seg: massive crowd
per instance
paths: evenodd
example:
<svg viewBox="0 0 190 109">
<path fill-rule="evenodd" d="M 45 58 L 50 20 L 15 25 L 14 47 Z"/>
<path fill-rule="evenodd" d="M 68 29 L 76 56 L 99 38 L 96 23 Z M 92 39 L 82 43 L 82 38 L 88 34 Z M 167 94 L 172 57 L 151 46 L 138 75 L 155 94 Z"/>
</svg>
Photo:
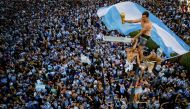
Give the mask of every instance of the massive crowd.
<svg viewBox="0 0 190 109">
<path fill-rule="evenodd" d="M 133 108 L 153 108 L 157 109 L 161 107 L 166 108 L 187 108 L 190 98 L 190 82 L 188 72 L 185 68 L 177 63 L 172 63 L 168 61 L 163 62 L 160 67 L 153 70 L 154 75 L 151 75 L 145 71 L 143 77 L 138 78 L 135 73 L 131 73 L 125 72 L 125 64 L 126 56 L 125 49 L 126 45 L 122 43 L 103 42 L 95 40 L 98 35 L 106 35 L 119 36 L 120 34 L 116 31 L 109 32 L 98 17 L 96 13 L 98 8 L 119 2 L 119 0 L 106 1 L 98 0 L 87 0 L 39 1 L 41 0 L 20 2 L 16 1 L 7 0 L 5 1 L 0 1 L 1 11 L 0 42 L 0 107 L 4 109 L 9 108 L 19 109 L 22 108 L 36 109 L 40 108 L 45 109 L 57 109 L 72 108 L 76 109 L 91 108 L 116 108 L 120 109 Z M 171 0 L 166 1 L 164 0 L 155 1 L 151 0 L 146 1 L 136 0 L 130 0 L 140 4 L 155 14 L 174 31 L 186 41 L 190 40 L 190 18 L 188 13 L 181 12 L 176 4 Z M 134 80 L 138 82 L 142 88 L 142 92 L 137 103 L 132 102 L 132 96 Z M 81 55 L 87 56 L 91 62 L 90 64 L 81 62 Z"/>
</svg>

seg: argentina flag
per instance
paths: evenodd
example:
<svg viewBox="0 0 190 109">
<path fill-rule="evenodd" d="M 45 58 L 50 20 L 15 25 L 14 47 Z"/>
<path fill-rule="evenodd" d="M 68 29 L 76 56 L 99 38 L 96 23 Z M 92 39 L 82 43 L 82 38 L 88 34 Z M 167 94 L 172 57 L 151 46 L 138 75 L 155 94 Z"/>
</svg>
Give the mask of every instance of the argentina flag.
<svg viewBox="0 0 190 109">
<path fill-rule="evenodd" d="M 128 20 L 140 19 L 144 11 L 148 11 L 149 13 L 149 18 L 152 23 L 153 27 L 151 34 L 151 38 L 156 44 L 160 46 L 166 56 L 169 57 L 171 53 L 176 53 L 179 55 L 185 54 L 185 53 L 189 52 L 190 48 L 185 42 L 181 39 L 171 30 L 158 18 L 155 16 L 150 12 L 141 6 L 135 3 L 131 2 L 127 1 L 129 2 L 123 2 L 110 6 L 101 8 L 97 11 L 97 15 L 101 18 L 102 22 L 104 23 L 108 30 L 116 30 L 122 34 L 127 35 L 132 32 L 142 29 L 141 24 L 139 23 L 128 23 L 122 24 L 120 14 L 123 13 L 125 14 L 125 19 Z"/>
</svg>

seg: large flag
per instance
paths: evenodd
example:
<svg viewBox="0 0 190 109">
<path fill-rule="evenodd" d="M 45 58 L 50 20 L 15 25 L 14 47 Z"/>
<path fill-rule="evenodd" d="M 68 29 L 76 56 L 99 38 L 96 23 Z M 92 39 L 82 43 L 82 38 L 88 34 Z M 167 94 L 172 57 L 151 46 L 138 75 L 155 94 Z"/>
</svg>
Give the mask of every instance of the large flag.
<svg viewBox="0 0 190 109">
<path fill-rule="evenodd" d="M 131 32 L 138 30 L 139 30 L 142 28 L 140 23 L 128 23 L 122 24 L 120 13 L 124 13 L 125 15 L 125 19 L 130 20 L 136 19 L 140 19 L 144 11 L 148 11 L 149 13 L 149 18 L 153 25 L 153 29 L 151 33 L 151 37 L 153 41 L 157 43 L 163 51 L 167 57 L 170 57 L 171 52 L 172 53 L 176 53 L 179 55 L 185 54 L 185 53 L 189 52 L 190 48 L 185 42 L 181 39 L 172 31 L 158 18 L 155 16 L 150 12 L 141 6 L 135 3 L 131 2 L 122 2 L 111 6 L 100 8 L 97 12 L 98 16 L 102 19 L 103 22 L 109 30 L 116 30 L 120 32 L 122 34 L 127 35 Z"/>
</svg>

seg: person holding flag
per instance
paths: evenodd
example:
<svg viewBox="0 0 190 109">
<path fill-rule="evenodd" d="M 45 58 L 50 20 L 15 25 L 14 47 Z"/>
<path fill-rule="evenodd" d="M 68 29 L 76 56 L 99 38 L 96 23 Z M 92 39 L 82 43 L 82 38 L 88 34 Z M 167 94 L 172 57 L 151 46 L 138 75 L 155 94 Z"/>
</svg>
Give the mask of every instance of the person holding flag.
<svg viewBox="0 0 190 109">
<path fill-rule="evenodd" d="M 139 39 L 140 43 L 140 45 L 144 45 L 142 46 L 146 45 L 148 39 L 150 38 L 152 29 L 152 24 L 150 20 L 149 19 L 149 13 L 146 11 L 142 13 L 142 18 L 140 19 L 130 20 L 126 20 L 122 18 L 122 22 L 133 23 L 137 23 L 141 22 L 142 30 L 140 30 L 140 32 L 131 40 L 133 41 L 139 37 L 140 37 L 140 41 Z"/>
</svg>

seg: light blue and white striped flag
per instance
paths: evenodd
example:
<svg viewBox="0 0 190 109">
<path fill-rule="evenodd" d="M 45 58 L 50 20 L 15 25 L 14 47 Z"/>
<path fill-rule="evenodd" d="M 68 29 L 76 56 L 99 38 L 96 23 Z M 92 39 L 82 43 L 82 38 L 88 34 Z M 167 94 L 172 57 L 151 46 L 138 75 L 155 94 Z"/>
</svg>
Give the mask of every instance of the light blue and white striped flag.
<svg viewBox="0 0 190 109">
<path fill-rule="evenodd" d="M 126 1 L 128 2 L 122 2 L 111 6 L 100 8 L 97 12 L 98 16 L 102 19 L 102 21 L 106 26 L 108 29 L 109 30 L 116 30 L 118 31 L 122 34 L 127 35 L 131 32 L 138 30 L 139 30 L 142 28 L 140 23 L 128 23 L 122 24 L 121 20 L 120 13 L 125 13 L 125 19 L 130 20 L 136 19 L 140 19 L 142 15 L 143 12 L 147 10 L 141 6 L 135 3 Z M 181 39 L 172 31 L 158 18 L 148 11 L 149 13 L 149 18 L 153 25 L 153 30 L 152 28 L 151 36 L 152 40 L 158 44 L 168 58 L 169 57 L 171 53 L 176 53 L 179 55 L 185 54 L 186 53 L 190 51 L 190 47 Z"/>
</svg>

